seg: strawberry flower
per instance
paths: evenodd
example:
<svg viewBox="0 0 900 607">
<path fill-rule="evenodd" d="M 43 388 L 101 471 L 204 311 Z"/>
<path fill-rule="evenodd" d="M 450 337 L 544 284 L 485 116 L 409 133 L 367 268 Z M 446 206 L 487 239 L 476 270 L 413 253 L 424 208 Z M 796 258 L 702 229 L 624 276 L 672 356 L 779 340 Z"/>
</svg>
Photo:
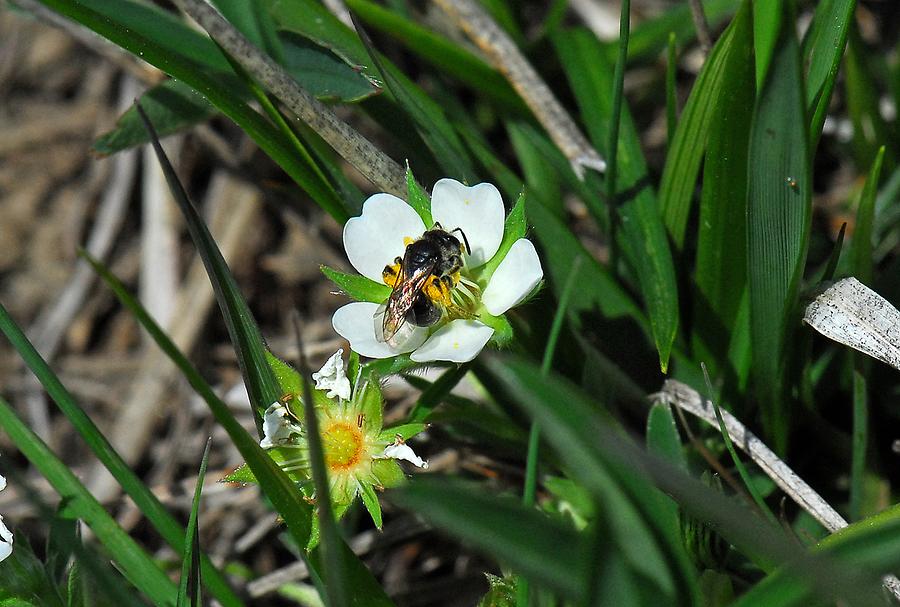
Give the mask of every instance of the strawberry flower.
<svg viewBox="0 0 900 607">
<path fill-rule="evenodd" d="M 364 202 L 361 216 L 349 219 L 344 228 L 343 241 L 350 263 L 369 283 L 366 293 L 379 295 L 345 305 L 335 312 L 332 321 L 335 331 L 349 341 L 352 351 L 373 358 L 387 358 L 408 352 L 413 362 L 446 361 L 460 363 L 472 360 L 492 338 L 499 343 L 508 339 L 511 330 L 503 315 L 528 297 L 541 283 L 544 274 L 534 245 L 524 237 L 524 205 L 521 198 L 509 217 L 505 217 L 503 200 L 496 187 L 488 183 L 467 186 L 452 179 L 442 179 L 434 185 L 429 209 L 426 203 L 417 209 L 395 196 L 384 193 L 375 194 Z M 458 281 L 451 290 L 452 306 L 446 307 L 441 321 L 431 327 L 416 327 L 402 344 L 391 344 L 379 338 L 376 314 L 390 293 L 383 272 L 405 253 L 407 246 L 421 237 L 425 231 L 438 226 L 451 233 L 459 233 L 468 246 Z M 410 199 L 417 195 L 411 179 Z M 328 275 L 338 275 L 333 270 L 325 269 Z M 337 281 L 344 288 L 348 281 Z"/>
</svg>

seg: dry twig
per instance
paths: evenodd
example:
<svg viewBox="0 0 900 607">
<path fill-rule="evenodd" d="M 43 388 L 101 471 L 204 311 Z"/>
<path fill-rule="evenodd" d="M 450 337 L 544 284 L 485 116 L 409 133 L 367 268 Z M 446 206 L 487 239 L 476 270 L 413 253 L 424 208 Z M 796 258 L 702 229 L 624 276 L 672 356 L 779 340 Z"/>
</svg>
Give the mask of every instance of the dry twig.
<svg viewBox="0 0 900 607">
<path fill-rule="evenodd" d="M 513 41 L 474 0 L 433 0 L 469 37 L 507 79 L 526 103 L 549 134 L 554 142 L 569 160 L 575 173 L 581 178 L 586 167 L 602 172 L 606 169 L 606 163 L 592 146 L 546 84 L 521 53 Z"/>
</svg>

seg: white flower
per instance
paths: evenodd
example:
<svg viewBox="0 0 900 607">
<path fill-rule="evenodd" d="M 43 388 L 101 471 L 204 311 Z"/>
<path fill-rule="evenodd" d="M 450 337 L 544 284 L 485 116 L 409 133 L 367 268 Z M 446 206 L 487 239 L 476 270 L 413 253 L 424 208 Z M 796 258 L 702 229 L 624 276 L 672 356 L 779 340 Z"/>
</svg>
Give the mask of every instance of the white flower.
<svg viewBox="0 0 900 607">
<path fill-rule="evenodd" d="M 318 372 L 312 374 L 312 378 L 316 383 L 315 388 L 321 390 L 327 390 L 326 397 L 331 398 L 339 397 L 342 400 L 349 400 L 351 396 L 351 385 L 349 380 L 346 376 L 342 357 L 344 349 L 340 349 L 332 355 Z"/>
<path fill-rule="evenodd" d="M 302 433 L 302 429 L 295 422 L 292 416 L 282 402 L 275 402 L 268 407 L 264 414 L 263 423 L 264 436 L 260 443 L 260 448 L 269 449 L 290 442 L 293 435 Z"/>
<path fill-rule="evenodd" d="M 13 547 L 13 535 L 5 525 L 3 522 L 3 518 L 0 514 L 0 561 L 2 561 L 11 555 Z M 2 476 L 0 476 L 0 492 L 6 487 L 6 479 Z"/>
<path fill-rule="evenodd" d="M 379 459 L 393 459 L 404 460 L 409 462 L 420 468 L 427 469 L 428 463 L 416 455 L 412 448 L 402 441 L 398 439 L 393 443 L 387 446 L 381 455 L 375 457 Z"/>
<path fill-rule="evenodd" d="M 430 328 L 417 327 L 399 348 L 377 339 L 374 317 L 380 305 L 369 302 L 355 302 L 338 309 L 331 320 L 335 331 L 349 341 L 352 349 L 362 355 L 374 358 L 385 358 L 408 352 L 415 362 L 446 361 L 460 363 L 472 360 L 492 337 L 494 329 L 478 319 L 482 311 L 498 317 L 520 302 L 536 288 L 543 276 L 540 261 L 532 243 L 523 237 L 515 241 L 489 278 L 481 278 L 477 270 L 493 258 L 500 248 L 504 233 L 505 213 L 501 195 L 495 186 L 486 182 L 469 187 L 452 179 L 441 179 L 433 188 L 431 207 L 432 219 L 448 231 L 460 229 L 472 252 L 465 259 L 461 285 L 468 282 L 469 292 L 475 295 L 471 318 L 454 318 Z M 365 200 L 361 216 L 349 219 L 344 228 L 343 239 L 347 255 L 354 268 L 368 278 L 383 285 L 382 270 L 404 254 L 407 244 L 418 239 L 428 228 L 414 209 L 398 197 L 381 192 Z"/>
</svg>

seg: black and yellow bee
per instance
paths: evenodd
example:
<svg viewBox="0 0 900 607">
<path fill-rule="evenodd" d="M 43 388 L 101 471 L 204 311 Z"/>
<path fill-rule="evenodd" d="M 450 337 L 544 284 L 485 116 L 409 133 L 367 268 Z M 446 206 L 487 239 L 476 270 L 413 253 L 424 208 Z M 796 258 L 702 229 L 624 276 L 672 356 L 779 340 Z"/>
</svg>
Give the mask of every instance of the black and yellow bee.
<svg viewBox="0 0 900 607">
<path fill-rule="evenodd" d="M 375 316 L 375 334 L 378 341 L 384 342 L 399 348 L 410 336 L 416 327 L 429 327 L 440 321 L 446 309 L 453 308 L 451 293 L 460 280 L 460 272 L 464 266 L 463 251 L 471 254 L 465 235 L 459 227 L 449 232 L 443 229 L 439 223 L 435 223 L 433 228 L 427 231 L 418 239 L 408 244 L 402 258 L 397 256 L 393 265 L 387 265 L 383 271 L 384 282 L 393 288 L 388 300 L 380 306 Z M 453 232 L 458 232 L 462 238 L 462 242 L 455 236 Z"/>
</svg>

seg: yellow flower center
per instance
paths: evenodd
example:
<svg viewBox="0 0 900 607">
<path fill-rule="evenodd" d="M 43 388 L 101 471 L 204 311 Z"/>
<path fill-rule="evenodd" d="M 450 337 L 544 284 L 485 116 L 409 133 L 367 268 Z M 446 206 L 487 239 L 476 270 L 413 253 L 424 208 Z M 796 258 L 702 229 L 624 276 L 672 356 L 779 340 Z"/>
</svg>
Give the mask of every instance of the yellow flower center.
<svg viewBox="0 0 900 607">
<path fill-rule="evenodd" d="M 348 470 L 359 464 L 363 456 L 364 440 L 361 429 L 357 425 L 342 421 L 336 421 L 331 423 L 323 429 L 322 434 L 324 452 L 326 463 L 330 471 L 335 472 Z"/>
</svg>

